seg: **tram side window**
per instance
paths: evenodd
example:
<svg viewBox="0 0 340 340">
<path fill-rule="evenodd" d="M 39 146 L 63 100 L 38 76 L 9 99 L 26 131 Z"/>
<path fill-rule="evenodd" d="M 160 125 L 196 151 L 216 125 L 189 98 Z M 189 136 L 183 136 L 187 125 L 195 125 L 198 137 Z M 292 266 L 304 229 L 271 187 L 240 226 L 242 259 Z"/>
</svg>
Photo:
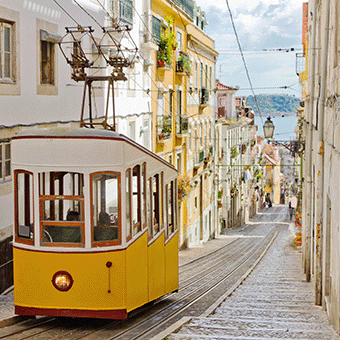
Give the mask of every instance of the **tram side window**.
<svg viewBox="0 0 340 340">
<path fill-rule="evenodd" d="M 116 173 L 99 173 L 97 174 L 92 174 L 92 214 L 93 236 L 93 242 L 102 242 L 97 245 L 109 245 L 118 244 L 120 241 L 120 230 L 119 226 L 120 216 L 120 198 L 119 200 L 120 176 Z"/>
<path fill-rule="evenodd" d="M 33 174 L 28 172 L 15 171 L 15 193 L 16 221 L 15 219 L 16 227 L 16 241 L 28 244 L 33 244 L 34 234 L 33 226 L 34 222 L 33 193 Z"/>
<path fill-rule="evenodd" d="M 125 174 L 125 192 L 126 216 L 126 240 L 130 240 L 132 236 L 132 232 L 131 228 L 132 224 L 131 219 L 131 171 L 132 170 L 128 169 Z"/>
<path fill-rule="evenodd" d="M 146 165 L 144 162 L 142 166 L 141 177 L 141 183 L 142 189 L 141 200 L 142 198 L 141 207 L 141 215 L 142 219 L 141 222 L 143 226 L 143 229 L 147 224 L 147 190 L 146 169 Z"/>
<path fill-rule="evenodd" d="M 159 186 L 159 224 L 161 229 L 163 229 L 164 225 L 164 216 L 163 211 L 164 193 L 164 174 L 162 171 L 159 178 L 160 181 Z"/>
<path fill-rule="evenodd" d="M 175 182 L 171 181 L 168 185 L 167 199 L 167 203 L 168 225 L 168 236 L 171 236 L 176 230 L 176 207 Z"/>
<path fill-rule="evenodd" d="M 133 169 L 132 174 L 132 216 L 133 232 L 133 236 L 134 236 L 139 232 L 141 231 L 141 184 L 140 165 L 136 165 Z"/>
<path fill-rule="evenodd" d="M 151 239 L 153 236 L 153 227 L 152 220 L 153 222 L 152 211 L 152 178 L 149 178 L 147 184 L 147 216 L 148 234 L 148 239 Z"/>
<path fill-rule="evenodd" d="M 70 172 L 45 172 L 39 174 L 39 192 L 40 210 L 41 232 L 41 243 L 45 246 L 80 246 L 84 245 L 84 198 L 83 194 L 84 178 L 83 174 Z"/>
<path fill-rule="evenodd" d="M 159 175 L 157 174 L 153 176 L 152 181 L 152 188 L 153 200 L 152 204 L 153 214 L 153 229 L 154 235 L 158 233 L 160 230 L 160 200 Z"/>
</svg>

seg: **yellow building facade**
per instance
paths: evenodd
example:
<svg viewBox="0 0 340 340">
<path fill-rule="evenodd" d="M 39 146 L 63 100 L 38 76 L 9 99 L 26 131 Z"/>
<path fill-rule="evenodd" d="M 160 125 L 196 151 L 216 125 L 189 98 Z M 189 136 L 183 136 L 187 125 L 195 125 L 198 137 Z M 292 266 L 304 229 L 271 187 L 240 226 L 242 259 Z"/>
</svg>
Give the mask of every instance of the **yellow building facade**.
<svg viewBox="0 0 340 340">
<path fill-rule="evenodd" d="M 215 66 L 217 53 L 214 49 L 214 42 L 204 31 L 206 22 L 204 13 L 190 1 L 176 1 L 152 0 L 151 4 L 152 20 L 152 35 L 158 46 L 158 50 L 152 52 L 152 59 L 155 63 L 152 67 L 152 136 L 153 151 L 174 165 L 179 170 L 179 216 L 180 228 L 179 247 L 184 248 L 204 242 L 210 238 L 215 236 L 216 228 L 214 209 L 215 196 L 213 180 L 214 137 L 215 85 Z"/>
</svg>

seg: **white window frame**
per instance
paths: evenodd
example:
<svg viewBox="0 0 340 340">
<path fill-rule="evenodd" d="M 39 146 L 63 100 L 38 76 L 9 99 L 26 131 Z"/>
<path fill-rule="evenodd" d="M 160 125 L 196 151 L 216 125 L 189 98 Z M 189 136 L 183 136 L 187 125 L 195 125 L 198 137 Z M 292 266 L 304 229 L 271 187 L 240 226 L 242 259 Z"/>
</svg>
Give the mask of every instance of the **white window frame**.
<svg viewBox="0 0 340 340">
<path fill-rule="evenodd" d="M 0 182 L 11 180 L 11 144 L 10 140 L 0 140 Z M 7 165 L 9 161 L 9 174 L 6 175 L 6 163 Z M 9 146 L 9 158 L 6 154 L 6 149 L 7 151 Z"/>
<path fill-rule="evenodd" d="M 21 91 L 20 80 L 20 55 L 19 51 L 20 43 L 20 36 L 19 32 L 20 26 L 20 13 L 16 11 L 0 5 L 0 23 L 2 27 L 10 25 L 11 29 L 10 35 L 11 43 L 11 62 L 10 60 L 11 73 L 10 78 L 0 78 L 0 95 L 20 95 Z M 2 54 L 0 58 L 4 58 Z"/>
<path fill-rule="evenodd" d="M 13 74 L 13 60 L 14 54 L 13 47 L 14 49 L 13 38 L 13 24 L 0 20 L 0 81 L 3 82 L 13 82 L 14 79 Z M 9 44 L 8 42 L 9 51 L 5 51 L 5 30 L 9 28 Z M 9 64 L 8 66 L 9 70 L 6 69 L 6 56 L 9 56 Z"/>
</svg>

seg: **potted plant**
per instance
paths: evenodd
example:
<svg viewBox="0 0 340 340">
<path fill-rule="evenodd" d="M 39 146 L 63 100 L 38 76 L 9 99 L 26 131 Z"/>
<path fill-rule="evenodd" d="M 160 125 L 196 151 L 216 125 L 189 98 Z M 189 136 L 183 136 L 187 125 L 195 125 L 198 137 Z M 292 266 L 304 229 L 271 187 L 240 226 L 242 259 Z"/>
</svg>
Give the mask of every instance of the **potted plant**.
<svg viewBox="0 0 340 340">
<path fill-rule="evenodd" d="M 161 39 L 159 43 L 159 47 L 157 57 L 158 65 L 159 67 L 163 67 L 166 65 L 171 65 L 172 61 L 173 53 L 173 49 L 177 47 L 177 45 L 175 37 L 175 32 L 172 31 L 173 19 L 170 15 L 164 20 L 166 21 L 168 25 L 164 32 L 161 33 Z"/>
<path fill-rule="evenodd" d="M 191 74 L 191 63 L 188 54 L 180 50 L 179 55 L 177 62 L 177 72 L 183 72 L 188 76 L 192 75 Z"/>
</svg>

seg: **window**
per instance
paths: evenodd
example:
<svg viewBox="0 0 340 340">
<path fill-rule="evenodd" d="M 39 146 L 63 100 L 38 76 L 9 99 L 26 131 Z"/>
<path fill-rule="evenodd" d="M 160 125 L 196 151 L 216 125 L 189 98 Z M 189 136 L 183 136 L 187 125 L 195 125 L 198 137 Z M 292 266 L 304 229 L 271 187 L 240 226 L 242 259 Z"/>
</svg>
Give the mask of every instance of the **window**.
<svg viewBox="0 0 340 340">
<path fill-rule="evenodd" d="M 154 16 L 152 16 L 152 35 L 156 42 L 159 43 L 161 39 L 161 20 L 157 18 Z"/>
<path fill-rule="evenodd" d="M 92 209 L 92 246 L 103 246 L 120 244 L 121 240 L 120 223 L 121 220 L 120 211 L 120 173 L 106 172 L 104 173 L 96 173 L 91 175 L 91 191 L 92 195 L 91 197 L 92 201 L 91 205 Z"/>
<path fill-rule="evenodd" d="M 173 112 L 173 91 L 171 88 L 169 91 L 169 115 L 172 116 Z"/>
<path fill-rule="evenodd" d="M 163 116 L 164 114 L 164 96 L 162 92 L 158 92 L 157 101 L 158 106 L 157 107 L 157 115 L 159 116 Z"/>
<path fill-rule="evenodd" d="M 200 88 L 204 87 L 203 86 L 203 63 L 201 63 L 200 66 Z"/>
<path fill-rule="evenodd" d="M 54 78 L 55 70 L 55 44 L 47 41 L 41 41 L 41 84 L 49 84 L 54 85 L 55 83 L 55 76 Z"/>
<path fill-rule="evenodd" d="M 136 139 L 135 126 L 136 126 L 135 121 L 130 121 L 129 124 L 129 130 L 128 137 L 134 140 Z"/>
<path fill-rule="evenodd" d="M 153 212 L 152 216 L 153 230 L 153 235 L 156 235 L 160 230 L 160 222 L 161 224 L 160 217 L 161 217 L 160 210 L 160 190 L 159 175 L 155 174 L 152 179 L 152 193 L 153 197 L 152 206 Z"/>
<path fill-rule="evenodd" d="M 152 207 L 152 179 L 150 178 L 148 179 L 147 190 L 147 217 L 148 233 L 148 237 L 149 241 L 153 236 L 153 232 Z"/>
<path fill-rule="evenodd" d="M 11 145 L 9 140 L 0 140 L 0 181 L 10 179 L 11 173 Z"/>
<path fill-rule="evenodd" d="M 176 214 L 175 209 L 176 205 L 176 201 L 175 197 L 176 189 L 175 183 L 176 182 L 172 181 L 166 186 L 166 196 L 167 204 L 166 202 L 167 212 L 167 218 L 166 216 L 167 224 L 167 229 L 166 233 L 167 237 L 170 237 L 176 230 L 177 229 L 176 224 Z"/>
<path fill-rule="evenodd" d="M 132 175 L 132 218 L 133 232 L 133 236 L 134 236 L 139 232 L 141 231 L 141 180 L 140 167 L 141 166 L 137 165 L 133 168 Z"/>
<path fill-rule="evenodd" d="M 22 243 L 33 245 L 34 243 L 34 208 L 33 201 L 34 203 L 33 188 L 33 174 L 29 172 L 19 170 L 21 171 L 15 171 L 14 183 L 15 189 L 15 221 L 16 241 Z"/>
<path fill-rule="evenodd" d="M 128 242 L 132 237 L 132 230 L 131 211 L 131 171 L 132 170 L 128 169 L 125 174 L 125 201 L 126 209 L 125 207 L 126 221 L 126 238 Z"/>
<path fill-rule="evenodd" d="M 177 114 L 180 115 L 182 114 L 182 91 L 180 90 L 177 91 L 178 96 L 177 101 Z"/>
<path fill-rule="evenodd" d="M 13 25 L 10 23 L 0 21 L 0 79 L 5 81 L 8 80 L 13 80 L 12 72 L 13 68 L 13 43 L 12 39 L 13 33 Z"/>
<path fill-rule="evenodd" d="M 133 1 L 131 0 L 119 0 L 119 15 L 120 23 L 126 24 L 132 26 L 133 22 Z"/>
<path fill-rule="evenodd" d="M 147 224 L 147 190 L 146 171 L 146 165 L 144 162 L 142 166 L 141 176 L 142 194 L 141 212 L 142 216 L 142 221 L 143 229 Z"/>
<path fill-rule="evenodd" d="M 39 182 L 40 221 L 41 225 L 41 244 L 44 246 L 70 246 L 79 247 L 84 246 L 84 198 L 83 194 L 84 180 L 83 174 L 70 172 L 47 172 L 38 174 Z"/>
</svg>

